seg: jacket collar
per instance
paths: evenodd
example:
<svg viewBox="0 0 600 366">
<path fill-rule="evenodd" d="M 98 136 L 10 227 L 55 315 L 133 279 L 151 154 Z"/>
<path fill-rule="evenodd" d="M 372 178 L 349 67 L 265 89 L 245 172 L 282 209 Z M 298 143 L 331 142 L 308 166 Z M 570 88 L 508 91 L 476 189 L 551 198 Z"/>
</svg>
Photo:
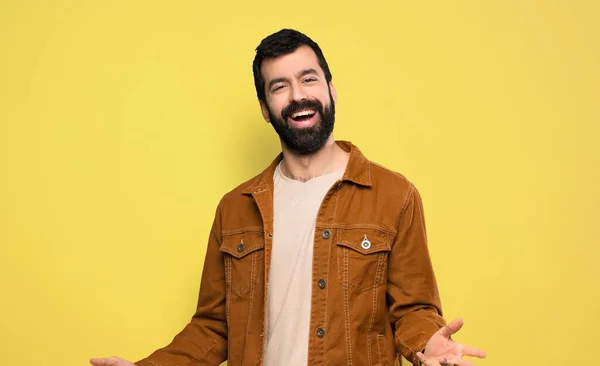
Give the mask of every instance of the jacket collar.
<svg viewBox="0 0 600 366">
<path fill-rule="evenodd" d="M 342 180 L 354 183 L 358 185 L 369 187 L 372 186 L 370 170 L 370 162 L 355 145 L 348 141 L 339 140 L 335 143 L 345 151 L 350 153 L 349 160 L 344 174 Z M 283 153 L 280 153 L 267 168 L 254 179 L 243 191 L 244 194 L 261 193 L 268 190 L 272 190 L 273 184 L 273 175 L 277 166 L 283 160 Z"/>
</svg>

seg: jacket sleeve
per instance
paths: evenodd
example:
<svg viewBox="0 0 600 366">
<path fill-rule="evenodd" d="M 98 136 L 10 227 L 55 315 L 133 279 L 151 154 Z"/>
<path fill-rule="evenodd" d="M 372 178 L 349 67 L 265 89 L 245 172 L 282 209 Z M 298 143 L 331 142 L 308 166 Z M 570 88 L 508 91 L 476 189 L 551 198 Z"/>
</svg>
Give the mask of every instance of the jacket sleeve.
<svg viewBox="0 0 600 366">
<path fill-rule="evenodd" d="M 419 364 L 416 353 L 423 350 L 427 342 L 436 331 L 445 325 L 445 321 L 442 317 L 441 303 L 434 273 L 427 245 L 427 240 L 422 201 L 418 191 L 411 183 L 399 217 L 397 234 L 392 246 L 388 263 L 388 277 L 387 294 L 390 320 L 395 331 L 395 339 L 396 347 L 400 354 L 415 365 Z"/>
<path fill-rule="evenodd" d="M 217 210 L 210 234 L 201 280 L 197 309 L 190 322 L 180 333 L 176 335 L 170 344 L 154 352 L 146 358 L 134 363 L 140 366 L 181 366 L 220 365 L 227 357 L 227 329 L 225 300 L 226 292 L 224 261 L 223 253 L 219 248 L 221 244 L 221 230 L 220 209 Z"/>
</svg>

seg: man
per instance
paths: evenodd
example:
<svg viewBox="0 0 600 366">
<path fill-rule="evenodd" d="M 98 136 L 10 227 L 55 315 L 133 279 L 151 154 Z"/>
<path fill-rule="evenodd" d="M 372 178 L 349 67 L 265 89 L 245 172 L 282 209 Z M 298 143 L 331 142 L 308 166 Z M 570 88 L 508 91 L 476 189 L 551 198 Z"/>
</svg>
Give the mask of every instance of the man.
<svg viewBox="0 0 600 366">
<path fill-rule="evenodd" d="M 335 141 L 333 135 L 336 95 L 328 65 L 319 46 L 301 32 L 284 29 L 264 39 L 257 48 L 253 68 L 256 89 L 263 117 L 275 129 L 281 140 L 282 152 L 264 172 L 225 195 L 218 206 L 209 239 L 197 310 L 191 321 L 172 343 L 135 364 L 143 366 L 218 365 L 227 359 L 229 365 L 398 365 L 402 355 L 414 364 L 435 365 L 474 365 L 462 356 L 486 357 L 482 351 L 459 344 L 449 337 L 463 326 L 460 319 L 445 326 L 436 283 L 427 247 L 421 199 L 415 187 L 401 175 L 390 171 L 366 159 L 355 145 L 344 141 Z M 130 362 L 114 357 L 90 361 L 95 366 L 132 366 Z"/>
</svg>

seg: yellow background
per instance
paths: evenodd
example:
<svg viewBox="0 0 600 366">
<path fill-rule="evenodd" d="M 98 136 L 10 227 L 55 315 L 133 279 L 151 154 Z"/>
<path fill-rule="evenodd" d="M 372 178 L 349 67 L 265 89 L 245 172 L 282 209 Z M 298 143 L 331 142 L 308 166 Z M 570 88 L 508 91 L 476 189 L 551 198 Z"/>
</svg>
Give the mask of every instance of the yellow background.
<svg viewBox="0 0 600 366">
<path fill-rule="evenodd" d="M 600 7 L 596 1 L 436 1 L 336 2 L 72 1 L 0 1 L 0 363 L 4 365 L 85 365 L 90 357 L 116 354 L 135 361 L 170 341 L 193 314 L 209 228 L 220 196 L 260 171 L 280 151 L 275 133 L 261 119 L 250 70 L 255 47 L 263 37 L 285 26 L 302 30 L 321 44 L 332 70 L 338 93 L 336 138 L 354 141 L 368 157 L 408 176 L 423 194 L 431 250 L 447 318 L 463 317 L 467 323 L 456 339 L 485 349 L 490 356 L 477 365 L 596 365 L 599 316 L 600 178 L 600 36 Z"/>
</svg>

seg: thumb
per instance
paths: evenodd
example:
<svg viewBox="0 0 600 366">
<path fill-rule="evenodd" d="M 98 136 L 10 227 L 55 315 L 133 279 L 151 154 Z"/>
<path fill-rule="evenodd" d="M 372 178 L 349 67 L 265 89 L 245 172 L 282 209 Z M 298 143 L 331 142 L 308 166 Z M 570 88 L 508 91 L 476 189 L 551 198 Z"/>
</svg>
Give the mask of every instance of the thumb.
<svg viewBox="0 0 600 366">
<path fill-rule="evenodd" d="M 457 333 L 462 327 L 464 324 L 464 320 L 459 318 L 454 320 L 443 327 L 438 331 L 442 336 L 446 338 L 450 338 L 453 334 Z"/>
</svg>

